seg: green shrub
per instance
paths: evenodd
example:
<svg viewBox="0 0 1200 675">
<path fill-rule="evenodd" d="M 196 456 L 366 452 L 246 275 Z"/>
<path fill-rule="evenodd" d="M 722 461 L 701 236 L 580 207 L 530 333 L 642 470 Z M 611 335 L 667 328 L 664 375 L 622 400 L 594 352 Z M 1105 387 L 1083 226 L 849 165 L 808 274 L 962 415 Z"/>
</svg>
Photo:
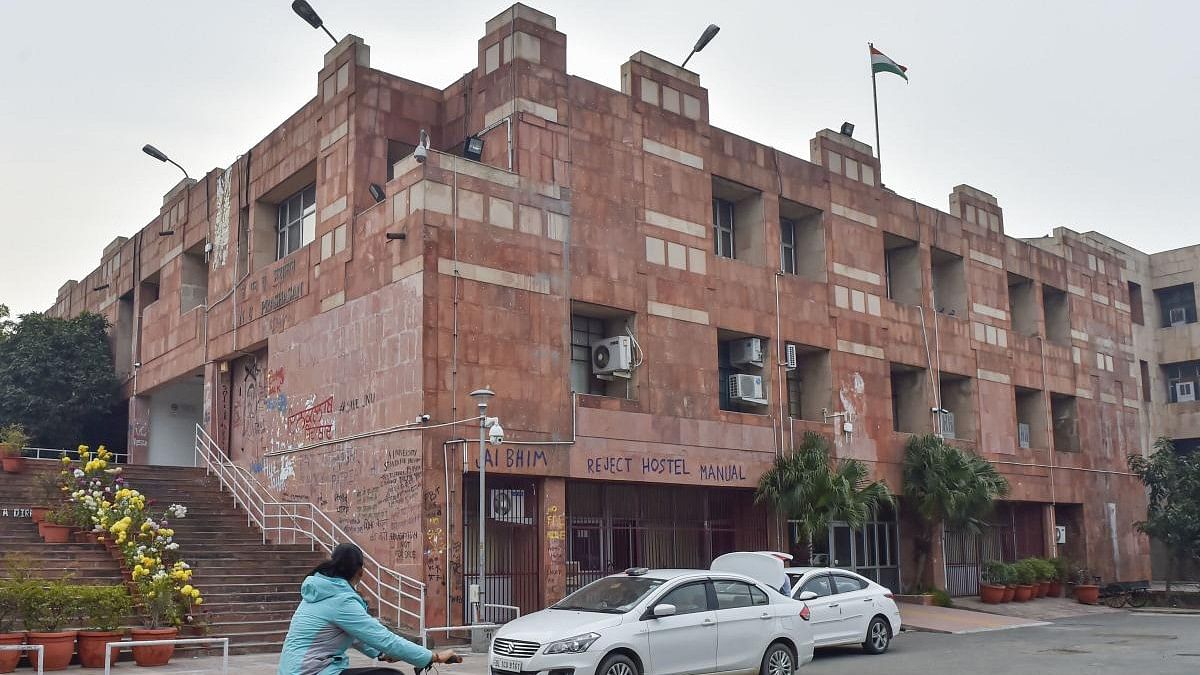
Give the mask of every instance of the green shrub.
<svg viewBox="0 0 1200 675">
<path fill-rule="evenodd" d="M 1037 581 L 1037 570 L 1030 560 L 1026 559 L 1017 562 L 1013 564 L 1017 584 L 1022 585 L 1031 585 Z"/>
<path fill-rule="evenodd" d="M 21 599 L 23 595 L 25 582 L 5 579 L 0 581 L 0 634 L 12 632 L 15 622 L 21 611 Z"/>
<path fill-rule="evenodd" d="M 120 628 L 132 611 L 132 601 L 124 584 L 111 586 L 82 586 L 72 587 L 77 599 L 77 608 L 80 625 L 87 630 L 102 631 L 114 631 Z"/>
<path fill-rule="evenodd" d="M 1047 559 L 1038 558 L 1037 563 L 1039 569 L 1041 581 L 1052 582 L 1058 578 L 1058 572 L 1054 563 Z"/>
<path fill-rule="evenodd" d="M 945 590 L 935 589 L 931 592 L 933 604 L 940 607 L 952 607 L 953 604 L 951 598 Z"/>
<path fill-rule="evenodd" d="M 1070 561 L 1064 557 L 1056 557 L 1047 561 L 1055 568 L 1055 575 L 1054 580 L 1065 583 L 1070 581 L 1072 565 Z"/>
<path fill-rule="evenodd" d="M 78 596 L 73 587 L 62 581 L 53 581 L 47 583 L 31 582 L 26 584 L 19 601 L 20 610 L 26 629 L 36 632 L 57 632 L 70 623 L 78 616 Z"/>
<path fill-rule="evenodd" d="M 985 583 L 996 585 L 1007 585 L 1012 572 L 1005 563 L 998 561 L 989 561 L 984 565 L 982 578 Z"/>
</svg>

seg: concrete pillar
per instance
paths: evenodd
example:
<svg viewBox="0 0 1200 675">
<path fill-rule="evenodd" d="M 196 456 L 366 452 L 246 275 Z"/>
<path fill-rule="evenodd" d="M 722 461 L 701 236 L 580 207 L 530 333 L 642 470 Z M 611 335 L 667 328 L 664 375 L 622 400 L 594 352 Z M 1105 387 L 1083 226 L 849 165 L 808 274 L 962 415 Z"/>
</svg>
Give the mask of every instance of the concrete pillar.
<svg viewBox="0 0 1200 675">
<path fill-rule="evenodd" d="M 566 510 L 565 479 L 558 477 L 546 477 L 543 482 L 540 498 L 539 511 L 543 516 L 539 525 L 539 532 L 542 549 L 542 558 L 545 562 L 541 599 L 543 606 L 547 606 L 563 598 L 566 594 L 566 561 L 568 553 L 566 518 Z"/>
<path fill-rule="evenodd" d="M 148 397 L 135 395 L 129 399 L 129 406 L 128 463 L 133 464 L 146 464 L 148 460 L 148 443 L 150 435 L 150 402 Z"/>
<path fill-rule="evenodd" d="M 1056 528 L 1055 507 L 1051 504 L 1042 504 L 1042 517 L 1044 544 L 1043 548 L 1048 558 L 1053 558 L 1058 556 L 1056 537 Z"/>
</svg>

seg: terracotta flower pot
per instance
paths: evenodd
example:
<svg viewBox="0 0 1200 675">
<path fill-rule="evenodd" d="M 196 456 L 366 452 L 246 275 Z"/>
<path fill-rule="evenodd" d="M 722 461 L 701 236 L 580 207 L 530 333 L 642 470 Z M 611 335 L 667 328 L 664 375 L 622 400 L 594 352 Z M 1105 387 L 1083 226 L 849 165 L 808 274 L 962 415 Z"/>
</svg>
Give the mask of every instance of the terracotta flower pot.
<svg viewBox="0 0 1200 675">
<path fill-rule="evenodd" d="M 980 597 L 982 602 L 988 604 L 999 604 L 1003 599 L 1005 591 L 1005 587 L 997 585 L 987 584 L 980 584 Z"/>
<path fill-rule="evenodd" d="M 1075 585 L 1075 598 L 1079 603 L 1093 605 L 1098 603 L 1099 597 L 1099 585 L 1084 584 L 1086 585 Z"/>
<path fill-rule="evenodd" d="M 1043 581 L 1039 583 L 1039 597 L 1045 597 L 1049 595 L 1050 587 L 1050 581 Z"/>
<path fill-rule="evenodd" d="M 1062 584 L 1057 581 L 1049 582 L 1049 589 L 1047 595 L 1050 597 L 1058 598 L 1062 597 Z"/>
<path fill-rule="evenodd" d="M 18 651 L 13 651 L 5 650 L 0 652 L 0 673 L 10 673 L 14 671 L 21 657 L 22 653 Z M 0 645 L 18 645 L 23 643 L 25 638 L 24 633 L 0 633 Z"/>
<path fill-rule="evenodd" d="M 38 507 L 31 507 L 31 517 L 34 523 L 40 523 L 44 521 L 47 515 L 52 509 L 51 507 L 36 506 Z"/>
<path fill-rule="evenodd" d="M 118 641 L 124 636 L 125 631 L 79 631 L 77 648 L 81 665 L 85 668 L 103 668 L 105 663 L 104 647 L 106 643 Z M 116 665 L 119 650 L 115 647 L 110 650 L 111 654 L 111 663 Z"/>
<path fill-rule="evenodd" d="M 1013 601 L 1015 593 L 1015 586 L 1010 585 L 1005 587 L 1002 602 L 1007 603 Z"/>
<path fill-rule="evenodd" d="M 15 474 L 23 472 L 25 467 L 25 461 L 24 457 L 18 455 L 10 456 L 5 455 L 0 462 L 5 473 L 11 473 Z"/>
<path fill-rule="evenodd" d="M 69 526 L 57 525 L 45 522 L 40 525 L 42 532 L 42 536 L 45 543 L 60 544 L 71 542 L 71 533 L 73 528 Z"/>
<path fill-rule="evenodd" d="M 170 660 L 175 650 L 175 645 L 162 645 L 138 647 L 131 648 L 136 665 L 145 667 L 166 665 Z M 178 628 L 151 629 L 147 628 L 136 628 L 131 630 L 132 641 L 172 639 L 178 635 Z"/>
<path fill-rule="evenodd" d="M 44 651 L 43 670 L 47 671 L 62 670 L 67 668 L 75 651 L 76 631 L 71 631 L 44 633 L 32 632 L 28 633 L 28 643 L 32 645 L 43 645 Z M 29 656 L 32 665 L 36 670 L 38 658 L 37 652 L 30 651 Z"/>
<path fill-rule="evenodd" d="M 91 532 L 82 530 L 74 530 L 72 533 L 72 539 L 77 543 L 81 543 L 85 544 L 94 543 L 94 538 Z"/>
<path fill-rule="evenodd" d="M 1021 602 L 1027 602 L 1032 597 L 1033 587 L 1028 585 L 1017 585 L 1014 594 L 1014 601 Z"/>
</svg>

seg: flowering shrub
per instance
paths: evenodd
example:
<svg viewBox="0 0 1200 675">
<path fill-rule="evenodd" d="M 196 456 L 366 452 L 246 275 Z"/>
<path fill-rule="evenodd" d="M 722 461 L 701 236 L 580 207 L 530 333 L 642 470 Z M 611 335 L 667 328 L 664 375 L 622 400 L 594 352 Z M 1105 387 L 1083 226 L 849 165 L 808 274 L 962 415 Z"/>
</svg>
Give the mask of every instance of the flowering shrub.
<svg viewBox="0 0 1200 675">
<path fill-rule="evenodd" d="M 109 467 L 113 455 L 102 445 L 93 454 L 86 445 L 78 449 L 80 467 L 66 457 L 62 458 L 61 486 L 81 519 L 102 542 L 108 538 L 121 554 L 144 601 L 149 621 L 154 628 L 163 625 L 179 625 L 189 614 L 189 608 L 203 604 L 201 592 L 190 584 L 192 570 L 178 555 L 179 544 L 173 540 L 174 531 L 170 526 L 170 518 L 186 518 L 187 508 L 175 503 L 156 515 L 148 508 L 153 504 L 143 494 L 129 486 L 121 475 L 121 467 Z"/>
</svg>

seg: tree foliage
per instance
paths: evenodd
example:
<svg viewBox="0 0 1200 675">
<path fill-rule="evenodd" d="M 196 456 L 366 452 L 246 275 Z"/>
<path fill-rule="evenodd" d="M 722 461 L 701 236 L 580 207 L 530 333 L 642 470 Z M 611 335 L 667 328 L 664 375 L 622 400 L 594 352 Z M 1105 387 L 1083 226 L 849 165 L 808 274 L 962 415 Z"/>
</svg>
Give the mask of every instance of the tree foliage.
<svg viewBox="0 0 1200 675">
<path fill-rule="evenodd" d="M 924 527 L 918 535 L 918 586 L 924 587 L 926 576 L 926 559 L 938 526 L 978 533 L 986 524 L 996 499 L 1007 495 L 1011 487 L 992 464 L 977 455 L 952 446 L 935 434 L 910 437 L 906 447 L 903 470 L 904 496 L 922 518 Z"/>
<path fill-rule="evenodd" d="M 1162 542 L 1173 555 L 1172 562 L 1186 560 L 1200 561 L 1200 454 L 1178 454 L 1170 438 L 1159 438 L 1155 443 L 1154 452 L 1147 456 L 1136 454 L 1128 456 L 1129 469 L 1146 485 L 1148 496 L 1148 510 L 1146 519 L 1135 523 L 1136 529 Z"/>
<path fill-rule="evenodd" d="M 869 469 L 862 461 L 847 458 L 832 463 L 826 439 L 817 434 L 807 431 L 799 448 L 791 454 L 778 457 L 772 467 L 760 478 L 755 501 L 772 503 L 786 518 L 797 521 L 803 538 L 810 543 L 814 534 L 824 532 L 832 521 L 841 521 L 856 529 L 861 528 L 882 504 L 893 504 L 893 497 L 884 482 L 869 481 Z"/>
<path fill-rule="evenodd" d="M 101 426 L 118 400 L 119 383 L 115 374 L 107 339 L 108 322 L 98 314 L 84 313 L 70 319 L 52 318 L 39 313 L 25 314 L 0 337 L 0 421 L 23 424 L 35 444 L 53 447 L 75 447 L 90 429 Z"/>
</svg>

